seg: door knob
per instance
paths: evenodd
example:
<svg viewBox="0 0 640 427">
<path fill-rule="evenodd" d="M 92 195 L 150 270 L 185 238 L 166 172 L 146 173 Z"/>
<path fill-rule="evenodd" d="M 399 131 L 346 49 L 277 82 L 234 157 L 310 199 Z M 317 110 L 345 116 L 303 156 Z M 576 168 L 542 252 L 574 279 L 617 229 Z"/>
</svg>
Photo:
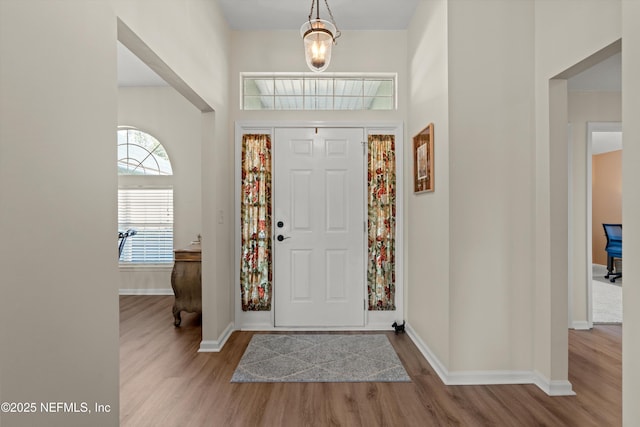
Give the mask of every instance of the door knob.
<svg viewBox="0 0 640 427">
<path fill-rule="evenodd" d="M 289 239 L 290 237 L 288 236 L 286 237 L 282 235 L 279 235 L 275 238 L 280 242 L 281 242 L 285 240 L 285 239 Z"/>
</svg>

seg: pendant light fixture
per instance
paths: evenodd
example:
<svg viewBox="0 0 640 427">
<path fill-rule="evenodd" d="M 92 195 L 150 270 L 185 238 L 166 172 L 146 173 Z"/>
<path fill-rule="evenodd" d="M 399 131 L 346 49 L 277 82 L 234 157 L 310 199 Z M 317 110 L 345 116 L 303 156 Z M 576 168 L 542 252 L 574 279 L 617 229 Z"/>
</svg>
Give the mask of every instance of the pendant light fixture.
<svg viewBox="0 0 640 427">
<path fill-rule="evenodd" d="M 325 2 L 331 21 L 320 19 L 319 0 L 311 0 L 311 10 L 307 21 L 302 26 L 300 32 L 303 37 L 306 61 L 309 68 L 315 72 L 323 72 L 330 64 L 332 44 L 337 44 L 336 40 L 341 34 L 336 25 L 335 20 L 329 7 L 327 0 Z M 315 6 L 316 12 L 316 18 L 312 19 Z"/>
</svg>

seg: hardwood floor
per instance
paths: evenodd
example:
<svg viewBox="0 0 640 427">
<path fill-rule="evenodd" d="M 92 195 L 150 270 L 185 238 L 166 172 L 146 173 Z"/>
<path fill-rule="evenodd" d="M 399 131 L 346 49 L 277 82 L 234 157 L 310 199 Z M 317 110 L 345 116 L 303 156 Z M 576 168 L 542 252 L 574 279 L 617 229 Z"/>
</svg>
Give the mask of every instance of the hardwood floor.
<svg viewBox="0 0 640 427">
<path fill-rule="evenodd" d="M 120 407 L 121 426 L 181 426 L 505 426 L 621 426 L 621 326 L 598 326 L 591 331 L 569 331 L 569 376 L 577 397 L 549 397 L 534 385 L 469 386 L 445 386 L 407 335 L 387 334 L 411 378 L 412 383 L 229 383 L 235 368 L 254 332 L 234 332 L 220 353 L 197 353 L 201 338 L 200 320 L 196 315 L 184 314 L 181 328 L 174 328 L 171 310 L 173 296 L 121 296 L 120 301 Z"/>
</svg>

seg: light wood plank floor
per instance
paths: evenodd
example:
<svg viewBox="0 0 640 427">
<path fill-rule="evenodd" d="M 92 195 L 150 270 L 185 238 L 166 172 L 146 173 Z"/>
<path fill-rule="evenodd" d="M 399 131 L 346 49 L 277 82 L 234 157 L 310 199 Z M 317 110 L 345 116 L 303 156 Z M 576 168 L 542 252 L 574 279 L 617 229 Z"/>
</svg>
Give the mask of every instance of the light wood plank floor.
<svg viewBox="0 0 640 427">
<path fill-rule="evenodd" d="M 174 329 L 171 308 L 173 296 L 121 296 L 120 300 L 121 426 L 183 427 L 188 426 L 515 426 L 621 426 L 621 326 L 598 326 L 591 331 L 569 331 L 569 357 L 570 379 L 578 396 L 550 398 L 534 385 L 472 386 L 444 386 L 436 374 L 407 335 L 387 334 L 411 378 L 412 383 L 292 383 L 242 384 L 230 383 L 230 378 L 254 332 L 234 332 L 220 353 L 197 353 L 201 337 L 200 319 L 194 314 L 183 314 L 183 326 Z"/>
</svg>

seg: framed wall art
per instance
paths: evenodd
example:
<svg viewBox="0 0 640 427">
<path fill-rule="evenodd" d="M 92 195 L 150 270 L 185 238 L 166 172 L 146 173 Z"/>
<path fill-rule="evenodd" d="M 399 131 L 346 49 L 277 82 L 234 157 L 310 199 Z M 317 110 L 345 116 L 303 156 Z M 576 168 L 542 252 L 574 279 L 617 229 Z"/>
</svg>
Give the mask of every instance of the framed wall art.
<svg viewBox="0 0 640 427">
<path fill-rule="evenodd" d="M 414 176 L 414 193 L 430 192 L 434 190 L 434 125 L 431 123 L 413 138 Z"/>
</svg>

